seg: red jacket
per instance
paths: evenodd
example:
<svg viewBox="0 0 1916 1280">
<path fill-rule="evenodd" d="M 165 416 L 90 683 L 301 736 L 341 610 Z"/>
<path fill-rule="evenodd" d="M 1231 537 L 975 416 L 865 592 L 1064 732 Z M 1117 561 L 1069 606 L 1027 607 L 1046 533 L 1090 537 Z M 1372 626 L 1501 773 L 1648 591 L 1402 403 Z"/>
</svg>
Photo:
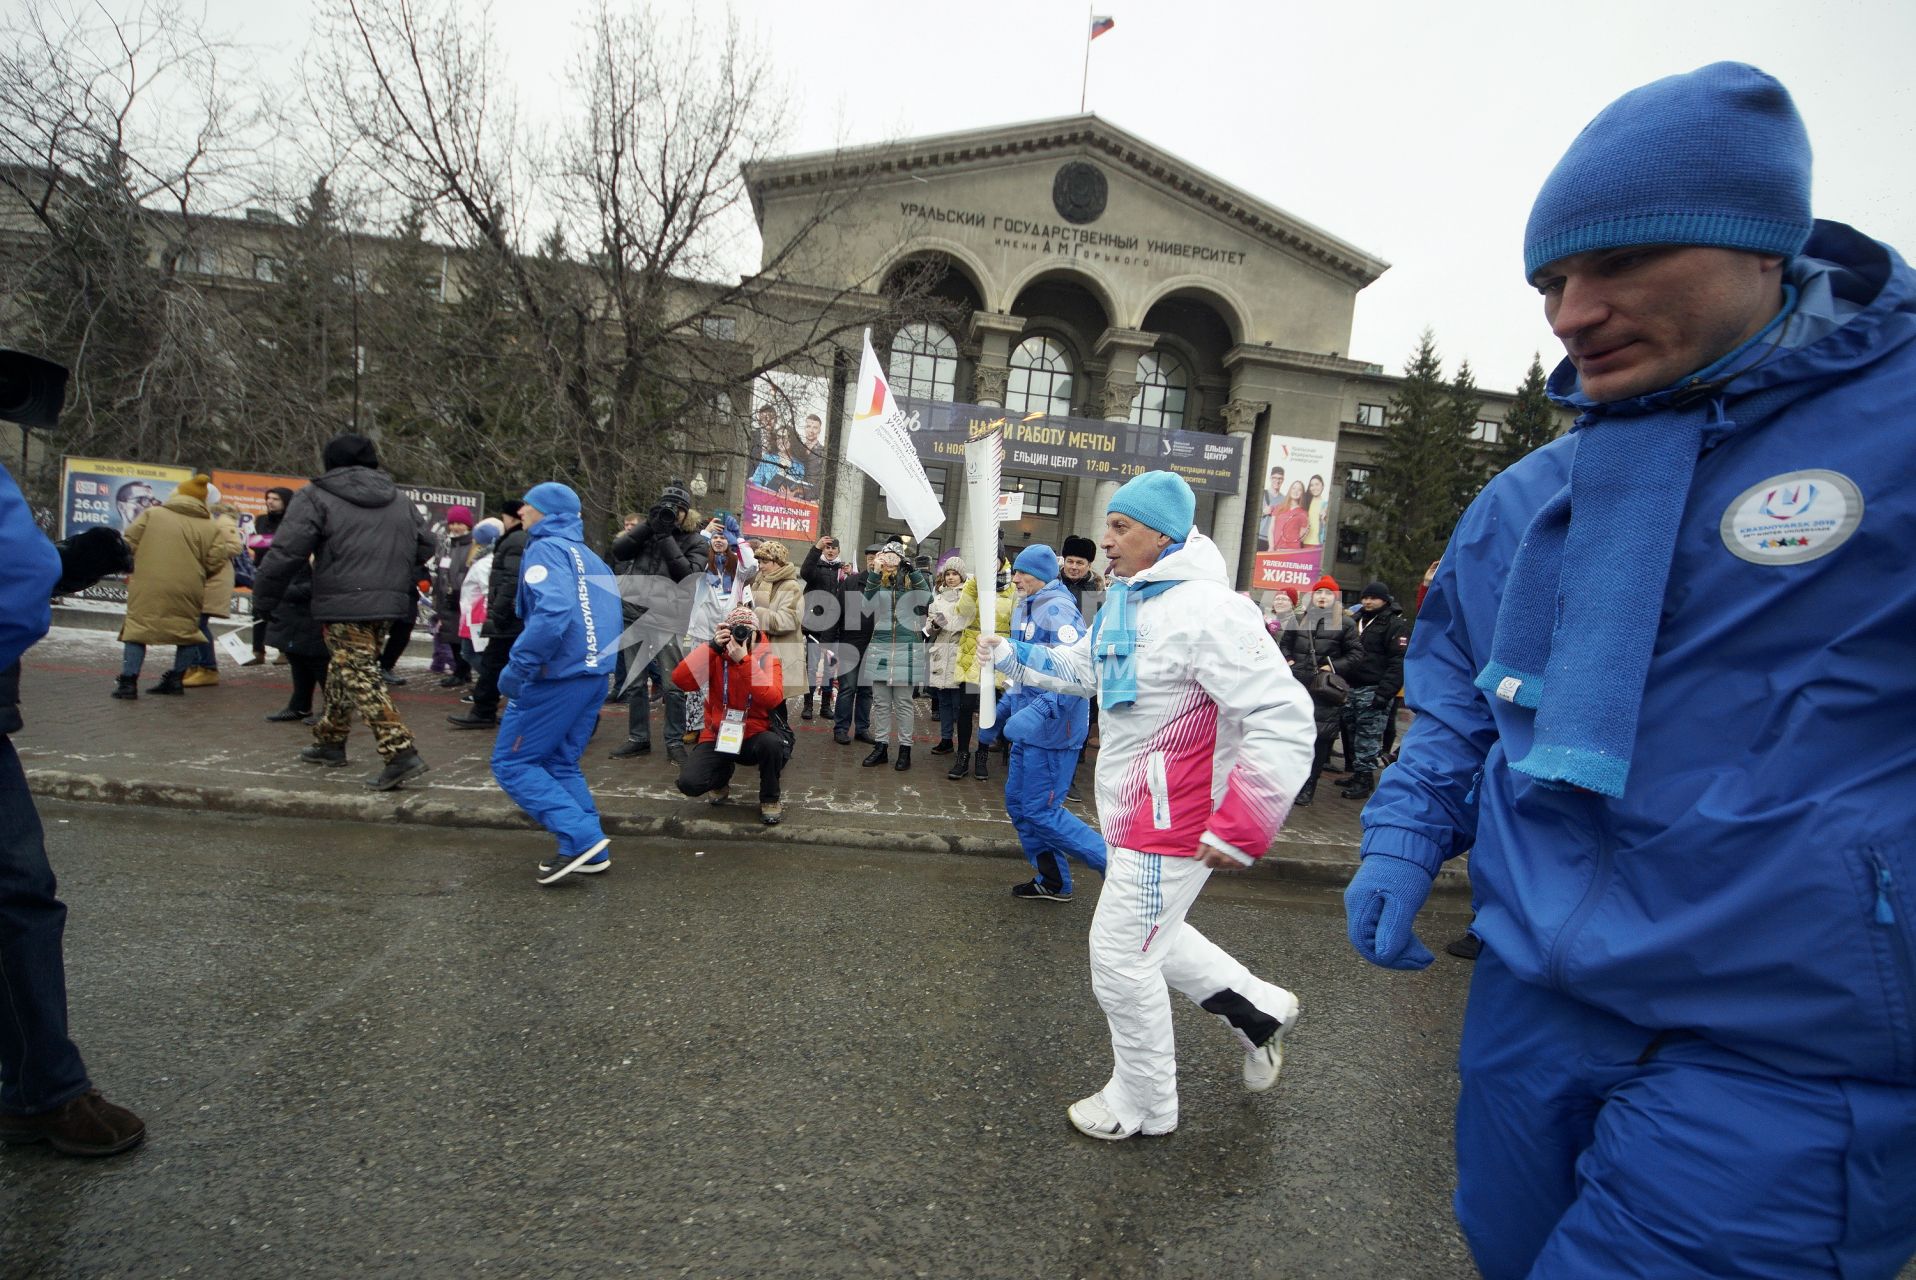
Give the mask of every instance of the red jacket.
<svg viewBox="0 0 1916 1280">
<path fill-rule="evenodd" d="M 745 737 L 768 731 L 768 714 L 784 700 L 782 668 L 769 643 L 761 641 L 743 662 L 731 663 L 707 642 L 692 652 L 671 673 L 673 685 L 688 692 L 704 690 L 704 725 L 698 741 L 702 743 L 715 742 L 727 706 L 745 710 Z"/>
</svg>

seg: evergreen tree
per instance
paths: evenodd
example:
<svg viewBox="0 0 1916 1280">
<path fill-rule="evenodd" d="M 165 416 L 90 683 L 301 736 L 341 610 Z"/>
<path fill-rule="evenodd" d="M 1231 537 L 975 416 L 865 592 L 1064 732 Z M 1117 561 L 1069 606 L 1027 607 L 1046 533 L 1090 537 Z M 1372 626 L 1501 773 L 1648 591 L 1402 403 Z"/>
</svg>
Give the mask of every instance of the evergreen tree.
<svg viewBox="0 0 1916 1280">
<path fill-rule="evenodd" d="M 1505 418 L 1499 444 L 1498 470 L 1510 466 L 1533 450 L 1554 439 L 1559 433 L 1558 415 L 1546 392 L 1546 377 L 1540 358 L 1533 354 L 1533 361 Z"/>
<path fill-rule="evenodd" d="M 1438 558 L 1459 516 L 1481 486 L 1482 473 L 1470 435 L 1481 406 L 1467 364 L 1459 368 L 1457 379 L 1446 385 L 1433 334 L 1427 330 L 1406 368 L 1405 378 L 1386 412 L 1386 439 L 1374 464 L 1365 503 L 1369 513 L 1368 572 L 1406 600 L 1430 562 Z"/>
</svg>

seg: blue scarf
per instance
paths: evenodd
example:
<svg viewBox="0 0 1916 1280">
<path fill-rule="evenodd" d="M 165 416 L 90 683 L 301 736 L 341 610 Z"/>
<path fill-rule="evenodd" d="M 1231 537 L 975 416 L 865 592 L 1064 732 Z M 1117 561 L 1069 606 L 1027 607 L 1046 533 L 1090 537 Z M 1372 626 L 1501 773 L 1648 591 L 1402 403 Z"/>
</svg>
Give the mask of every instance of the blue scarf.
<svg viewBox="0 0 1916 1280">
<path fill-rule="evenodd" d="M 1166 579 L 1135 587 L 1123 580 L 1113 580 L 1092 627 L 1091 650 L 1098 667 L 1099 706 L 1108 711 L 1135 704 L 1138 694 L 1136 656 L 1138 637 L 1131 613 L 1133 597 L 1139 604 L 1179 584 L 1179 579 Z M 1183 548 L 1184 543 L 1179 542 L 1166 546 L 1159 559 Z"/>
<path fill-rule="evenodd" d="M 1675 543 L 1700 453 L 1706 444 L 1739 429 L 1726 414 L 1720 382 L 1702 404 L 1676 393 L 1665 410 L 1603 418 L 1582 429 L 1567 485 L 1540 508 L 1521 538 L 1503 589 L 1488 663 L 1474 681 L 1477 688 L 1535 713 L 1533 747 L 1511 767 L 1557 789 L 1583 789 L 1616 799 L 1623 794 L 1630 770 L 1642 697 L 1659 624 Z M 1785 307 L 1760 334 L 1685 383 L 1709 383 L 1760 343 L 1767 343 L 1792 310 L 1795 290 L 1786 290 Z M 1759 393 L 1740 409 L 1750 421 L 1762 421 L 1769 397 Z"/>
</svg>

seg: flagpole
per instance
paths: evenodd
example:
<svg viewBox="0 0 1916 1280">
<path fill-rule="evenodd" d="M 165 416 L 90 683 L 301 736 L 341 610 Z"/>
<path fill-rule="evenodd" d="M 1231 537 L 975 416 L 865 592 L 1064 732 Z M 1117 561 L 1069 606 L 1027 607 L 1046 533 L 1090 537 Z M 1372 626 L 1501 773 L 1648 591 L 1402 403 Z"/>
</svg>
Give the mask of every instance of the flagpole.
<svg viewBox="0 0 1916 1280">
<path fill-rule="evenodd" d="M 1088 4 L 1086 20 L 1083 28 L 1085 40 L 1084 59 L 1084 65 L 1081 77 L 1081 91 L 1080 114 L 1084 114 L 1086 106 L 1088 83 L 1088 63 L 1092 37 L 1091 33 L 1092 13 L 1092 6 Z"/>
</svg>

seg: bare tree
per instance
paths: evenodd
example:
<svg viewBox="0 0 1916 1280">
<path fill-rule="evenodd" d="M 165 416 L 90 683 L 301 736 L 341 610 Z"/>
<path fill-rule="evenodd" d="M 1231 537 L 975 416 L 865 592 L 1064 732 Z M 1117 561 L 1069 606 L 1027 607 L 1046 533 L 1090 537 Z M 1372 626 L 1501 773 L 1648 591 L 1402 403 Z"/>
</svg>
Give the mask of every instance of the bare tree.
<svg viewBox="0 0 1916 1280">
<path fill-rule="evenodd" d="M 13 343 L 37 348 L 72 368 L 73 402 L 64 417 L 59 444 L 67 450 L 152 458 L 206 458 L 231 445 L 233 382 L 225 313 L 190 277 L 207 272 L 212 246 L 197 235 L 200 214 L 218 210 L 244 182 L 260 115 L 222 74 L 223 45 L 207 37 L 171 0 L 151 0 L 120 21 L 97 9 L 28 0 L 0 33 L 0 232 L 0 313 Z"/>
<path fill-rule="evenodd" d="M 431 221 L 449 242 L 467 246 L 454 271 L 463 290 L 497 288 L 549 393 L 547 430 L 535 441 L 494 439 L 493 448 L 548 460 L 579 489 L 596 526 L 659 479 L 677 441 L 746 454 L 745 411 L 754 379 L 770 369 L 830 363 L 834 340 L 863 326 L 892 327 L 924 307 L 922 298 L 879 291 L 876 278 L 831 290 L 804 290 L 787 278 L 804 245 L 854 198 L 846 187 L 826 196 L 745 275 L 728 266 L 752 232 L 743 166 L 772 155 L 783 110 L 764 57 L 730 20 L 714 42 L 692 25 L 663 26 L 645 9 L 618 14 L 603 2 L 585 25 L 553 141 L 521 125 L 499 82 L 497 56 L 486 33 L 445 0 L 335 0 L 322 103 L 330 129 L 355 141 L 362 171 Z"/>
</svg>

